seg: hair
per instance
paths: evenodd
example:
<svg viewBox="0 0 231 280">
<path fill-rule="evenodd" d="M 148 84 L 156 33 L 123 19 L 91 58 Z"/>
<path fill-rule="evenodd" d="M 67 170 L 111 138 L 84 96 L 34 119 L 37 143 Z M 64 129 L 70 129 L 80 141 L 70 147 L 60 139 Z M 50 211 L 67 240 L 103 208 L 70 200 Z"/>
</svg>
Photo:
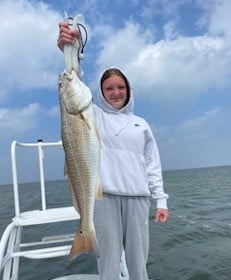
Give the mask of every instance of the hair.
<svg viewBox="0 0 231 280">
<path fill-rule="evenodd" d="M 102 86 L 104 81 L 109 78 L 113 76 L 117 76 L 121 77 L 124 81 L 126 86 L 127 92 L 127 99 L 125 103 L 125 105 L 127 104 L 130 98 L 130 94 L 131 90 L 130 88 L 130 84 L 127 78 L 123 73 L 122 71 L 117 68 L 107 68 L 109 69 L 105 70 L 101 78 L 100 83 L 101 91 L 103 95 L 103 88 Z"/>
</svg>

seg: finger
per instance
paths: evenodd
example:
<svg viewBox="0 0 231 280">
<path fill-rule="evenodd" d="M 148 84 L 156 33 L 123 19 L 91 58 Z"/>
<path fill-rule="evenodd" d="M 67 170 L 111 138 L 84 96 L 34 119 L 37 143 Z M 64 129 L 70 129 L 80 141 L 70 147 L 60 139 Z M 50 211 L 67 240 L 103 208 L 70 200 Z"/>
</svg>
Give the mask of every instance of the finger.
<svg viewBox="0 0 231 280">
<path fill-rule="evenodd" d="M 60 28 L 64 27 L 69 28 L 69 26 L 67 22 L 65 22 L 63 21 L 59 23 L 59 28 Z"/>
<path fill-rule="evenodd" d="M 165 215 L 161 214 L 159 219 L 161 223 L 162 222 L 164 222 L 168 219 L 167 218 Z"/>
<path fill-rule="evenodd" d="M 155 222 L 158 222 L 160 218 L 160 216 L 158 212 L 156 212 L 155 217 Z"/>
<path fill-rule="evenodd" d="M 58 47 L 62 50 L 63 50 L 64 45 L 67 44 L 73 44 L 77 38 L 77 33 L 76 31 L 72 31 L 68 29 L 64 28 L 66 29 L 61 29 L 59 35 L 57 42 Z"/>
<path fill-rule="evenodd" d="M 166 222 L 168 218 L 168 213 L 162 213 L 160 217 L 160 221 L 162 222 Z"/>
<path fill-rule="evenodd" d="M 64 35 L 63 34 L 74 37 L 78 38 L 80 36 L 79 31 L 78 29 L 71 29 L 69 25 L 67 23 L 63 22 L 62 22 L 60 23 L 59 24 L 59 34 L 60 34 Z"/>
<path fill-rule="evenodd" d="M 158 209 L 155 215 L 155 221 L 158 222 L 158 221 L 162 222 L 166 222 L 166 221 L 168 218 L 168 212 L 162 211 L 159 209 Z"/>
</svg>

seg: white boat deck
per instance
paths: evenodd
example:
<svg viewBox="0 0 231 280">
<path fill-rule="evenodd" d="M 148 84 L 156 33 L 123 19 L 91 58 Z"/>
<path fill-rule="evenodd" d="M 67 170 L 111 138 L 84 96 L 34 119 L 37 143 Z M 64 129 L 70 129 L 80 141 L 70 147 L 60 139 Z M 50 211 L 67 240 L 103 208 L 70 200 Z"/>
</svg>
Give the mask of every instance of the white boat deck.
<svg viewBox="0 0 231 280">
<path fill-rule="evenodd" d="M 74 234 L 68 234 L 44 237 L 39 241 L 34 241 L 26 243 L 22 243 L 22 230 L 28 226 L 36 226 L 49 223 L 66 222 L 79 219 L 80 218 L 78 214 L 72 206 L 57 208 L 47 208 L 46 201 L 46 197 L 43 159 L 44 161 L 44 147 L 62 147 L 61 141 L 45 143 L 41 141 L 34 143 L 19 143 L 13 140 L 11 147 L 11 153 L 14 199 L 15 215 L 12 219 L 12 221 L 6 228 L 0 240 L 0 278 L 4 280 L 17 280 L 19 273 L 20 258 L 35 259 L 44 259 L 60 257 L 69 255 L 69 253 Z M 38 154 L 38 158 L 40 175 L 41 201 L 41 208 L 23 212 L 20 211 L 19 187 L 16 160 L 16 151 L 18 147 L 33 148 Z M 85 274 L 73 275 L 69 275 L 54 279 L 57 280 L 82 280 L 86 279 L 91 280 L 95 280 L 99 279 L 99 275 Z M 121 258 L 121 272 L 120 279 L 128 280 L 129 278 L 125 262 L 124 253 Z"/>
</svg>

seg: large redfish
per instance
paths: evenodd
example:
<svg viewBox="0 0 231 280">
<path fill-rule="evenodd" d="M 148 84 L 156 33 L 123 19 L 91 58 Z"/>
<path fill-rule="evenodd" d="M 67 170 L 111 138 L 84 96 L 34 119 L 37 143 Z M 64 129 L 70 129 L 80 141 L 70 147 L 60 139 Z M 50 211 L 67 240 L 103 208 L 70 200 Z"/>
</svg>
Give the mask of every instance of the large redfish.
<svg viewBox="0 0 231 280">
<path fill-rule="evenodd" d="M 102 190 L 99 181 L 99 163 L 100 145 L 97 130 L 95 124 L 93 107 L 92 102 L 92 95 L 90 90 L 78 77 L 74 70 L 69 73 L 65 71 L 59 77 L 59 94 L 61 113 L 61 127 L 62 141 L 65 153 L 65 172 L 68 178 L 73 204 L 75 208 L 80 214 L 80 222 L 70 253 L 72 259 L 83 253 L 92 253 L 99 256 L 98 246 L 93 219 L 94 206 L 95 198 L 102 199 Z"/>
</svg>

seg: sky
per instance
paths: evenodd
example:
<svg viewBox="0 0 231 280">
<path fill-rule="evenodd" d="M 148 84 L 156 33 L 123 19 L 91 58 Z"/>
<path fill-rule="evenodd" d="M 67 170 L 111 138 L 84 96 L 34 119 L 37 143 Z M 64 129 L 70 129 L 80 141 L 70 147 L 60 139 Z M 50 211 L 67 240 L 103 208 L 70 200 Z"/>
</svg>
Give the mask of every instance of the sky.
<svg viewBox="0 0 231 280">
<path fill-rule="evenodd" d="M 152 127 L 159 149 L 163 170 L 194 168 L 225 165 L 231 165 L 231 66 L 231 24 L 230 20 L 231 8 L 230 0 L 115 0 L 106 1 L 96 0 L 76 1 L 72 0 L 58 1 L 0 0 L 1 35 L 0 40 L 0 78 L 0 185 L 12 183 L 11 174 L 10 147 L 13 140 L 25 143 L 37 142 L 38 138 L 48 142 L 60 141 L 60 115 L 57 84 L 58 76 L 64 69 L 64 54 L 57 48 L 58 23 L 62 21 L 65 10 L 72 17 L 78 14 L 82 15 L 80 22 L 87 28 L 88 38 L 84 53 L 85 58 L 81 63 L 84 74 L 83 80 L 91 89 L 97 105 L 99 76 L 104 69 L 111 66 L 117 66 L 126 74 L 131 84 L 135 98 L 135 114 L 145 118 Z M 34 150 L 20 148 L 18 152 L 19 178 L 22 182 L 36 181 L 38 175 L 37 156 Z M 45 177 L 49 180 L 63 178 L 63 150 L 55 148 L 45 151 Z"/>
</svg>

